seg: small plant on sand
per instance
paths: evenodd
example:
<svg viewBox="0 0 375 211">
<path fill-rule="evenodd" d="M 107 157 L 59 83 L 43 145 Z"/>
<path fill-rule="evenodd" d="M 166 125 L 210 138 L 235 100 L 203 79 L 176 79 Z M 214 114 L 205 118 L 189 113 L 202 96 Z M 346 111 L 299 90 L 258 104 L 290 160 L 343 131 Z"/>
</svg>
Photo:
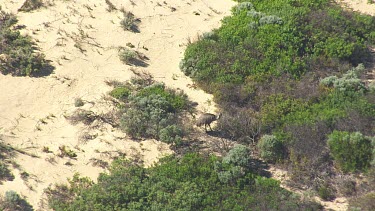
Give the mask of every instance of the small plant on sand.
<svg viewBox="0 0 375 211">
<path fill-rule="evenodd" d="M 11 190 L 12 191 L 6 191 L 4 197 L 0 197 L 0 210 L 7 210 L 11 211 L 12 210 L 16 211 L 20 210 L 25 211 L 32 211 L 33 209 L 33 207 L 24 199 L 17 193 L 16 192 Z"/>
<path fill-rule="evenodd" d="M 50 149 L 48 148 L 50 147 L 44 146 L 42 149 L 43 152 L 47 153 L 51 153 Z"/>
<path fill-rule="evenodd" d="M 71 124 L 75 125 L 81 122 L 86 125 L 89 125 L 94 121 L 99 118 L 94 112 L 86 110 L 81 109 L 77 109 L 71 116 L 66 116 L 66 118 Z"/>
<path fill-rule="evenodd" d="M 121 9 L 121 12 L 123 12 L 123 16 L 124 16 L 120 23 L 121 27 L 126 31 L 139 32 L 138 26 L 139 20 L 140 19 L 136 19 L 133 13 L 125 11 L 124 9 Z"/>
<path fill-rule="evenodd" d="M 77 157 L 77 154 L 66 146 L 64 145 L 63 145 L 59 147 L 60 152 L 59 156 L 62 157 L 66 157 L 73 158 Z"/>
<path fill-rule="evenodd" d="M 113 3 L 109 0 L 105 0 L 106 3 L 108 7 L 107 10 L 109 12 L 113 12 L 111 11 L 117 10 L 117 9 Z"/>
<path fill-rule="evenodd" d="M 76 98 L 74 103 L 75 105 L 75 107 L 80 107 L 84 105 L 84 103 L 82 99 L 80 98 Z"/>
<path fill-rule="evenodd" d="M 120 48 L 119 56 L 121 61 L 126 64 L 132 64 L 137 58 L 137 53 L 133 50 L 128 49 L 126 48 L 122 48 L 121 50 Z"/>
</svg>

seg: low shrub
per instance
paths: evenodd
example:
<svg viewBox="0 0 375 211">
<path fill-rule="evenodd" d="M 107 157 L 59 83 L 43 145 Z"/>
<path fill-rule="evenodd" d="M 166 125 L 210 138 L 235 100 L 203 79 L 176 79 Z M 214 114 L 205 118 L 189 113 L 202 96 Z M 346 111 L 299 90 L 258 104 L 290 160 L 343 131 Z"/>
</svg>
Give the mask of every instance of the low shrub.
<svg viewBox="0 0 375 211">
<path fill-rule="evenodd" d="M 375 192 L 371 192 L 363 195 L 362 196 L 353 198 L 349 200 L 349 209 L 347 210 L 356 211 L 370 211 L 375 210 Z"/>
<path fill-rule="evenodd" d="M 44 74 L 48 74 L 52 71 L 52 67 L 46 59 L 44 54 L 37 52 L 38 49 L 34 43 L 29 36 L 22 36 L 18 30 L 12 30 L 11 27 L 18 21 L 13 15 L 3 12 L 0 7 L 0 72 L 3 74 L 10 74 L 16 76 L 39 76 Z"/>
<path fill-rule="evenodd" d="M 326 201 L 328 201 L 334 199 L 335 196 L 334 196 L 332 188 L 328 185 L 325 184 L 321 186 L 318 189 L 318 194 L 320 198 Z"/>
<path fill-rule="evenodd" d="M 32 206 L 16 192 L 11 190 L 12 191 L 6 191 L 4 197 L 0 197 L 0 210 L 23 211 L 32 211 L 34 210 Z"/>
<path fill-rule="evenodd" d="M 136 52 L 136 51 L 129 49 L 125 48 L 121 48 L 119 52 L 119 57 L 122 62 L 129 65 L 129 64 L 133 64 L 137 61 L 138 57 L 137 53 Z"/>
<path fill-rule="evenodd" d="M 257 145 L 258 149 L 259 149 L 261 158 L 262 158 L 267 162 L 274 162 L 278 161 L 284 157 L 283 143 L 279 140 L 273 135 L 263 135 L 259 141 Z"/>
<path fill-rule="evenodd" d="M 369 168 L 373 158 L 373 150 L 374 148 L 371 143 L 374 138 L 369 137 L 365 136 L 358 132 L 351 133 L 344 131 L 333 131 L 328 137 L 328 145 L 333 158 L 337 163 L 341 170 L 345 172 L 365 171 Z"/>
<path fill-rule="evenodd" d="M 180 128 L 176 125 L 169 125 L 164 128 L 160 130 L 159 137 L 160 141 L 177 146 L 181 145 L 182 143 L 183 132 L 181 128 Z"/>
<path fill-rule="evenodd" d="M 125 87 L 117 87 L 115 88 L 108 94 L 115 98 L 120 100 L 124 100 L 130 95 L 131 91 L 129 88 Z"/>
<path fill-rule="evenodd" d="M 123 18 L 120 22 L 121 27 L 126 31 L 139 32 L 138 26 L 139 20 L 140 19 L 136 19 L 133 13 L 122 10 L 124 18 L 123 16 Z"/>
<path fill-rule="evenodd" d="M 125 105 L 126 108 L 121 112 L 122 114 L 120 127 L 125 132 L 132 137 L 137 138 L 155 138 L 176 145 L 180 145 L 182 140 L 182 132 L 178 116 L 182 114 L 183 111 L 190 111 L 191 107 L 186 95 L 183 93 L 178 93 L 173 90 L 166 88 L 164 84 L 157 83 L 149 85 L 138 80 L 137 83 L 132 85 L 135 87 L 129 87 L 133 91 L 128 95 L 128 100 Z"/>
</svg>

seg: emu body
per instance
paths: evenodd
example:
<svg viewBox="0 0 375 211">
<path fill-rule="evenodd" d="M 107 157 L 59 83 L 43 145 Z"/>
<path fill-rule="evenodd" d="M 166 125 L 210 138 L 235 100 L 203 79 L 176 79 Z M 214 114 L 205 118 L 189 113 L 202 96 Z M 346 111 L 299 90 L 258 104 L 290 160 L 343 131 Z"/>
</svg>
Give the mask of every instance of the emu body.
<svg viewBox="0 0 375 211">
<path fill-rule="evenodd" d="M 203 114 L 198 118 L 196 122 L 196 126 L 200 127 L 200 126 L 204 125 L 205 126 L 205 130 L 207 133 L 207 126 L 209 126 L 209 127 L 212 132 L 212 129 L 210 125 L 212 122 L 218 120 L 220 118 L 221 114 L 217 115 L 217 116 L 213 114 L 209 113 L 205 113 Z"/>
</svg>

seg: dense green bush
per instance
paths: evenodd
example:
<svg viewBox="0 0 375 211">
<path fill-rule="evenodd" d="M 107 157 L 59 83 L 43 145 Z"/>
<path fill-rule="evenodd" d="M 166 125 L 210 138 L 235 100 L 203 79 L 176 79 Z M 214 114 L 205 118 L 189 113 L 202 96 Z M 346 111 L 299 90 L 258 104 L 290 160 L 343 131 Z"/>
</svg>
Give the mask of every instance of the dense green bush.
<svg viewBox="0 0 375 211">
<path fill-rule="evenodd" d="M 284 150 L 280 154 L 291 173 L 291 180 L 298 185 L 313 188 L 318 192 L 322 184 L 317 182 L 322 179 L 330 183 L 335 183 L 332 175 L 336 175 L 327 145 L 327 136 L 335 130 L 342 130 L 361 133 L 370 136 L 374 136 L 373 121 L 375 114 L 373 93 L 361 80 L 365 71 L 362 63 L 367 64 L 371 55 L 368 48 L 375 43 L 375 17 L 343 9 L 338 5 L 328 0 L 270 1 L 255 0 L 250 2 L 243 0 L 238 0 L 239 4 L 232 9 L 232 16 L 224 18 L 220 28 L 201 36 L 198 41 L 189 45 L 180 64 L 180 69 L 194 80 L 199 87 L 213 95 L 224 115 L 218 122 L 218 128 L 223 136 L 241 142 L 256 142 L 265 134 L 274 134 L 284 145 Z"/>
<path fill-rule="evenodd" d="M 182 144 L 182 141 L 183 133 L 182 129 L 175 125 L 169 125 L 164 128 L 163 127 L 160 131 L 159 137 L 161 141 L 170 144 L 174 144 L 172 145 L 178 146 Z"/>
<path fill-rule="evenodd" d="M 277 181 L 255 175 L 246 170 L 238 179 L 236 183 L 222 183 L 215 168 L 215 163 L 220 162 L 220 158 L 212 156 L 208 157 L 193 153 L 185 155 L 179 158 L 173 156 L 162 159 L 160 163 L 147 169 L 122 159 L 114 161 L 109 173 L 100 175 L 96 184 L 86 183 L 75 179 L 76 183 L 71 180 L 69 187 L 62 187 L 51 188 L 47 191 L 48 201 L 51 208 L 55 210 L 247 210 L 320 210 L 321 206 L 315 203 L 305 201 L 301 201 L 299 197 L 280 187 Z M 229 155 L 237 162 L 238 158 L 234 154 Z M 239 148 L 241 153 L 247 151 Z"/>
<path fill-rule="evenodd" d="M 129 65 L 132 64 L 136 63 L 138 59 L 138 55 L 137 55 L 136 51 L 126 48 L 121 48 L 119 51 L 119 57 L 122 62 Z"/>
<path fill-rule="evenodd" d="M 191 107 L 186 95 L 181 92 L 179 93 L 171 89 L 166 88 L 164 84 L 158 83 L 154 83 L 148 84 L 137 79 L 135 84 L 129 85 L 129 87 L 117 87 L 109 93 L 125 103 L 124 108 L 121 112 L 121 122 L 120 126 L 129 136 L 136 138 L 153 138 L 178 146 L 182 144 L 183 132 L 182 125 L 180 122 L 179 115 L 181 115 L 186 111 L 191 110 Z"/>
<path fill-rule="evenodd" d="M 259 141 L 257 145 L 258 148 L 260 152 L 260 155 L 265 161 L 270 162 L 275 162 L 283 158 L 284 154 L 283 145 L 284 144 L 273 135 L 263 135 Z"/>
<path fill-rule="evenodd" d="M 115 87 L 109 94 L 113 97 L 120 100 L 124 100 L 130 95 L 131 91 L 128 87 L 123 87 L 119 86 L 121 87 Z"/>
<path fill-rule="evenodd" d="M 0 7 L 0 72 L 3 74 L 11 74 L 17 76 L 37 76 L 50 73 L 52 68 L 49 64 L 49 62 L 45 60 L 45 55 L 38 52 L 38 49 L 34 43 L 29 36 L 22 36 L 18 30 L 10 29 L 15 25 L 17 20 L 14 16 L 3 11 L 2 11 Z"/>
<path fill-rule="evenodd" d="M 365 136 L 358 132 L 351 133 L 343 131 L 333 131 L 333 133 L 329 135 L 328 141 L 328 145 L 332 155 L 335 160 L 341 169 L 345 172 L 364 171 L 369 168 L 373 158 L 373 149 L 372 142 L 373 138 Z"/>
</svg>

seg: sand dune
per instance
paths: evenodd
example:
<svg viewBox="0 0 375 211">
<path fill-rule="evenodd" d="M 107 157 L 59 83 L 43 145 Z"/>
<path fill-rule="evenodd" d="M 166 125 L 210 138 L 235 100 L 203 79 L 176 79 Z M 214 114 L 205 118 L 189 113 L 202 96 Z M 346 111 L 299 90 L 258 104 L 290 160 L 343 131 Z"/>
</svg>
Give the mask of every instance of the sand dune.
<svg viewBox="0 0 375 211">
<path fill-rule="evenodd" d="M 77 109 L 74 104 L 76 98 L 80 98 L 86 103 L 82 108 L 98 113 L 109 112 L 112 108 L 103 97 L 111 88 L 105 84 L 106 80 L 127 81 L 133 74 L 129 66 L 122 64 L 118 57 L 118 47 L 125 47 L 127 43 L 132 43 L 137 51 L 141 52 L 149 58 L 145 67 L 132 67 L 150 72 L 156 80 L 164 82 L 168 86 L 185 91 L 193 101 L 198 102 L 198 110 L 214 112 L 215 106 L 211 103 L 212 97 L 200 90 L 189 88 L 192 81 L 181 73 L 178 66 L 189 38 L 194 40 L 197 35 L 219 26 L 222 18 L 227 15 L 234 2 L 227 0 L 218 2 L 214 0 L 158 0 L 154 1 L 142 0 L 125 1 L 111 0 L 118 10 L 109 12 L 105 0 L 77 0 L 65 1 L 61 0 L 49 1 L 45 7 L 26 13 L 16 11 L 22 6 L 23 1 L 4 0 L 0 4 L 5 11 L 16 13 L 20 24 L 27 26 L 21 32 L 32 36 L 42 51 L 55 67 L 54 74 L 40 78 L 16 77 L 0 75 L 0 140 L 26 152 L 30 155 L 17 154 L 13 161 L 20 166 L 13 170 L 16 179 L 0 184 L 0 193 L 11 189 L 26 196 L 28 201 L 36 208 L 41 208 L 42 191 L 51 184 L 58 182 L 64 182 L 76 172 L 94 179 L 103 169 L 93 165 L 95 159 L 108 162 L 120 152 L 132 157 L 137 156 L 144 161 L 145 165 L 150 165 L 163 155 L 171 153 L 168 146 L 153 140 L 138 142 L 131 141 L 121 132 L 107 125 L 92 130 L 82 124 L 74 125 L 70 124 L 65 117 Z M 139 33 L 125 31 L 119 26 L 123 16 L 119 8 L 132 12 L 140 20 Z M 78 155 L 74 159 L 58 156 L 62 144 L 74 151 Z M 88 132 L 94 139 L 83 142 L 81 137 L 84 132 Z M 27 180 L 20 179 L 22 171 L 31 174 Z M 50 153 L 43 152 L 43 148 L 49 149 Z"/>
</svg>

